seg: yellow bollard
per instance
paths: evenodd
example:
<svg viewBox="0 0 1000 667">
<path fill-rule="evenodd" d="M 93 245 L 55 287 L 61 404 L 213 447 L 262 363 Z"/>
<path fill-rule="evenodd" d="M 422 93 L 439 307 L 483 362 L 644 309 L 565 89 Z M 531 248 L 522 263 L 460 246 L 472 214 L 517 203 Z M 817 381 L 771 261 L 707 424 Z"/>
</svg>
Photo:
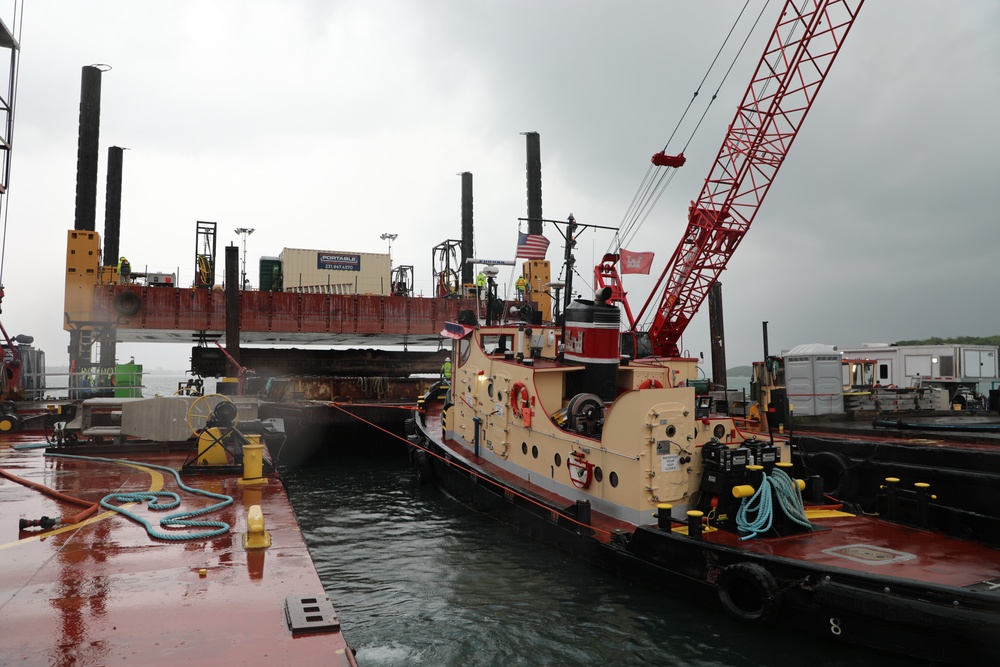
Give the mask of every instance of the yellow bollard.
<svg viewBox="0 0 1000 667">
<path fill-rule="evenodd" d="M 271 547 L 271 537 L 265 528 L 264 516 L 260 505 L 254 505 L 249 508 L 247 520 L 247 531 L 244 536 L 243 544 L 245 549 L 259 549 Z"/>
<path fill-rule="evenodd" d="M 241 485 L 266 485 L 268 482 L 267 478 L 263 476 L 263 455 L 264 445 L 259 443 L 259 437 L 255 436 L 248 436 L 252 443 L 243 446 L 243 478 L 237 481 Z"/>
</svg>

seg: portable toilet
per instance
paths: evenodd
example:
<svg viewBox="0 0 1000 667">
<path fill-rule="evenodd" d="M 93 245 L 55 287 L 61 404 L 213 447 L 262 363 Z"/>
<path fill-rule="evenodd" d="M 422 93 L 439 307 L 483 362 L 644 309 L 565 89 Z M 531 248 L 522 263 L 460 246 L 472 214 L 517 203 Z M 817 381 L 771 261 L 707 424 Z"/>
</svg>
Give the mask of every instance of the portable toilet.
<svg viewBox="0 0 1000 667">
<path fill-rule="evenodd" d="M 786 391 L 793 415 L 808 416 L 844 413 L 842 362 L 842 354 L 834 345 L 818 344 L 803 344 L 783 353 Z"/>
<path fill-rule="evenodd" d="M 115 372 L 115 387 L 114 394 L 115 398 L 142 398 L 142 381 L 143 367 L 141 364 L 129 363 L 116 365 Z"/>
</svg>

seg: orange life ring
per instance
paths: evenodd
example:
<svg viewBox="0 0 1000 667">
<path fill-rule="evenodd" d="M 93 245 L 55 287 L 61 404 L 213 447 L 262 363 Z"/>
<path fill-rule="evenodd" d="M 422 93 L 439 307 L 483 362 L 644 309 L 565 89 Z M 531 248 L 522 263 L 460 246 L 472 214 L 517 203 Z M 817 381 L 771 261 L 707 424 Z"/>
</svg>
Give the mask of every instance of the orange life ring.
<svg viewBox="0 0 1000 667">
<path fill-rule="evenodd" d="M 510 402 L 512 410 L 515 416 L 519 418 L 524 418 L 524 412 L 526 409 L 530 410 L 530 399 L 528 391 L 525 385 L 520 382 L 516 382 L 513 386 L 510 395 Z"/>
<path fill-rule="evenodd" d="M 643 381 L 638 387 L 641 391 L 643 389 L 654 388 L 664 388 L 662 382 L 656 379 L 650 378 Z"/>
</svg>

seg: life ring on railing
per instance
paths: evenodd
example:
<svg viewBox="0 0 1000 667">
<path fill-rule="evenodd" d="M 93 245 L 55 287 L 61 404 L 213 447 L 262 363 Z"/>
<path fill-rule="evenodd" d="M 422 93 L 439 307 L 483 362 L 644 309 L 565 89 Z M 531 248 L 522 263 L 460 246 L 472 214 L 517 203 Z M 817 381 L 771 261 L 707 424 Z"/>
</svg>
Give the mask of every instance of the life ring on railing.
<svg viewBox="0 0 1000 667">
<path fill-rule="evenodd" d="M 659 389 L 664 387 L 661 381 L 653 378 L 650 378 L 645 380 L 639 385 L 638 389 L 642 390 L 643 389 L 655 388 Z"/>
<path fill-rule="evenodd" d="M 859 484 L 858 475 L 849 458 L 839 452 L 823 451 L 812 454 L 806 458 L 806 467 L 821 477 L 823 481 L 824 493 L 840 500 L 852 500 L 857 492 Z"/>
<path fill-rule="evenodd" d="M 526 386 L 520 382 L 516 382 L 513 386 L 510 392 L 510 402 L 513 413 L 516 417 L 524 419 L 526 413 L 530 415 L 530 397 Z"/>
<path fill-rule="evenodd" d="M 762 565 L 749 562 L 741 562 L 723 568 L 717 578 L 716 583 L 719 600 L 726 611 L 737 619 L 746 623 L 755 624 L 765 623 L 775 618 L 780 607 L 780 593 L 778 585 L 772 574 Z"/>
<path fill-rule="evenodd" d="M 116 295 L 113 300 L 113 305 L 116 311 L 122 315 L 129 316 L 137 314 L 141 307 L 141 299 L 139 295 L 134 292 L 126 291 Z"/>
<path fill-rule="evenodd" d="M 567 466 L 572 483 L 579 489 L 587 489 L 591 483 L 595 466 L 594 464 L 586 460 L 585 454 L 581 452 L 573 451 L 567 459 Z"/>
</svg>

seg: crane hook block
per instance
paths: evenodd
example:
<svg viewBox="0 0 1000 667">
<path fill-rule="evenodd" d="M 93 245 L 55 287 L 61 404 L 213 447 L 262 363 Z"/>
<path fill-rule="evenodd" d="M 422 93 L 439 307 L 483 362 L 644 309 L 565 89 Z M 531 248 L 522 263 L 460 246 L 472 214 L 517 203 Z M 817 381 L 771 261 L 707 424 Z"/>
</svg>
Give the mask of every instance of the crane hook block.
<svg viewBox="0 0 1000 667">
<path fill-rule="evenodd" d="M 682 153 L 675 156 L 666 155 L 664 151 L 660 151 L 652 156 L 651 161 L 653 165 L 678 168 L 684 165 L 686 161 L 686 157 Z"/>
</svg>

